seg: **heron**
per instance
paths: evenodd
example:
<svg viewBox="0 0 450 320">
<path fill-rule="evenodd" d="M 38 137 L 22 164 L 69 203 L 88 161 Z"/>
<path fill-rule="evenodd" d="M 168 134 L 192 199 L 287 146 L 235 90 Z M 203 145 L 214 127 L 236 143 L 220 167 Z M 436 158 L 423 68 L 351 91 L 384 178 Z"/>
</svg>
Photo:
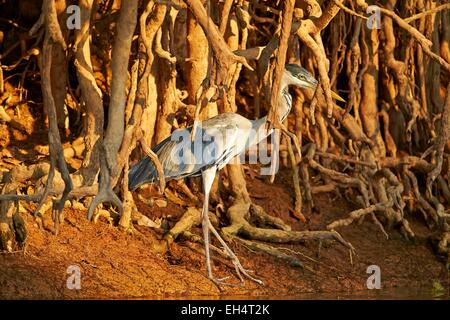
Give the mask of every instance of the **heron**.
<svg viewBox="0 0 450 320">
<path fill-rule="evenodd" d="M 242 274 L 261 285 L 262 281 L 250 275 L 248 270 L 244 269 L 235 253 L 229 247 L 211 223 L 208 215 L 210 190 L 217 172 L 247 149 L 257 144 L 270 135 L 274 129 L 267 129 L 267 116 L 256 120 L 250 120 L 236 113 L 226 112 L 200 122 L 192 137 L 193 127 L 174 130 L 170 136 L 152 148 L 161 163 L 166 181 L 200 176 L 202 177 L 204 197 L 202 212 L 202 228 L 204 241 L 206 264 L 208 278 L 217 284 L 225 284 L 223 280 L 215 278 L 212 272 L 210 249 L 210 232 L 215 236 L 233 263 L 239 277 L 243 283 Z M 286 64 L 283 72 L 278 102 L 278 116 L 281 123 L 286 119 L 292 108 L 292 97 L 288 90 L 291 85 L 303 88 L 315 90 L 318 82 L 307 70 L 297 64 Z M 131 192 L 143 184 L 158 183 L 158 174 L 155 166 L 149 157 L 145 157 L 132 167 L 128 172 L 129 188 Z M 338 100 L 343 100 L 336 93 L 332 92 L 332 97 Z"/>
</svg>

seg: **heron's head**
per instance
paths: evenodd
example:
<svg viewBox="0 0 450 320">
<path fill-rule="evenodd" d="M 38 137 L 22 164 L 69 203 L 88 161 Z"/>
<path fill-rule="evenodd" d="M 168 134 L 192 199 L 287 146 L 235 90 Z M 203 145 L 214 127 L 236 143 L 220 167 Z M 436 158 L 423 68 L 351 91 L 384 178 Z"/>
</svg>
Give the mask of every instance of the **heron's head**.
<svg viewBox="0 0 450 320">
<path fill-rule="evenodd" d="M 303 88 L 307 88 L 315 90 L 317 88 L 318 82 L 307 70 L 300 66 L 296 64 L 285 64 L 285 71 L 283 76 L 283 80 L 286 85 L 294 85 Z M 339 96 L 339 95 L 332 91 L 331 95 L 334 99 L 345 102 L 345 100 Z"/>
<path fill-rule="evenodd" d="M 300 66 L 295 64 L 285 64 L 284 80 L 287 85 L 294 85 L 303 88 L 309 88 L 314 90 L 317 86 L 318 82 L 307 70 Z"/>
</svg>

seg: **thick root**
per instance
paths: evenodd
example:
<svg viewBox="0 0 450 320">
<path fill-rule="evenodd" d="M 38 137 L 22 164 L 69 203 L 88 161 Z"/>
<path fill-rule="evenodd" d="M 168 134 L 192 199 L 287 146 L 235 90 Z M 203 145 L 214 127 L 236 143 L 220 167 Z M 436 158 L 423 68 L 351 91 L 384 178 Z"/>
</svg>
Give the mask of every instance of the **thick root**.
<svg viewBox="0 0 450 320">
<path fill-rule="evenodd" d="M 24 248 L 27 237 L 27 231 L 25 223 L 19 212 L 19 204 L 16 200 L 15 202 L 9 201 L 0 201 L 0 249 L 9 252 L 13 252 L 16 246 L 19 246 L 19 248 Z"/>
<path fill-rule="evenodd" d="M 354 247 L 343 239 L 340 234 L 335 231 L 296 231 L 273 229 L 266 229 L 253 226 L 244 218 L 247 216 L 252 204 L 239 201 L 229 208 L 228 212 L 228 216 L 231 222 L 230 226 L 223 228 L 222 230 L 225 235 L 229 235 L 236 236 L 241 235 L 249 239 L 277 243 L 289 243 L 302 242 L 310 240 L 323 240 L 328 239 L 337 241 L 352 251 L 354 251 Z"/>
<path fill-rule="evenodd" d="M 281 251 L 276 248 L 263 243 L 248 240 L 237 237 L 233 237 L 233 239 L 241 243 L 250 250 L 254 250 L 263 252 L 273 256 L 281 260 L 286 261 L 290 265 L 294 267 L 302 267 L 304 266 L 302 262 L 296 258 Z"/>
</svg>

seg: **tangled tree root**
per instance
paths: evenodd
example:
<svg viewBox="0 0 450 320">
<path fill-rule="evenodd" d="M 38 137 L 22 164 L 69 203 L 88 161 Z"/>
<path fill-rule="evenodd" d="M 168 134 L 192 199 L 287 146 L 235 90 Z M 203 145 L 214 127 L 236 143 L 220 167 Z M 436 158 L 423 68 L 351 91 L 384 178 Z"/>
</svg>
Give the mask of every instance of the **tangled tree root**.
<svg viewBox="0 0 450 320">
<path fill-rule="evenodd" d="M 328 224 L 328 231 L 294 231 L 282 221 L 267 214 L 244 196 L 245 182 L 230 178 L 230 184 L 242 184 L 228 212 L 230 225 L 222 229 L 223 234 L 250 247 L 296 263 L 281 252 L 257 241 L 281 243 L 329 239 L 338 241 L 352 252 L 354 248 L 334 230 L 370 217 L 387 239 L 391 228 L 396 227 L 409 239 L 415 235 L 408 222 L 411 212 L 420 211 L 429 227 L 440 231 L 437 249 L 442 254 L 449 254 L 449 216 L 444 206 L 450 204 L 450 159 L 447 151 L 450 132 L 449 36 L 449 14 L 442 12 L 448 5 L 433 8 L 434 1 L 420 1 L 414 6 L 402 6 L 394 0 L 380 6 L 383 22 L 382 30 L 364 28 L 364 19 L 368 4 L 363 0 L 350 3 L 347 9 L 342 1 L 306 1 L 309 9 L 295 8 L 293 0 L 281 2 L 280 10 L 256 2 L 242 1 L 235 7 L 232 1 L 225 1 L 219 29 L 207 14 L 201 1 L 190 0 L 169 5 L 148 1 L 140 20 L 138 61 L 132 71 L 129 101 L 125 102 L 128 60 L 136 22 L 138 2 L 123 2 L 111 61 L 103 61 L 103 66 L 112 65 L 113 75 L 107 132 L 104 140 L 103 98 L 92 66 L 89 40 L 92 4 L 81 6 L 83 28 L 76 32 L 75 57 L 82 99 L 86 108 L 85 159 L 81 176 L 69 175 L 58 131 L 59 118 L 58 97 L 65 97 L 65 88 L 56 88 L 49 69 L 62 71 L 52 53 L 73 45 L 66 42 L 60 28 L 53 1 L 44 1 L 42 14 L 30 33 L 45 39 L 39 56 L 44 105 L 48 114 L 50 162 L 28 167 L 15 167 L 10 172 L 12 178 L 0 196 L 0 237 L 5 248 L 11 250 L 14 237 L 26 238 L 16 201 L 31 201 L 40 203 L 36 211 L 43 210 L 52 196 L 53 218 L 57 227 L 65 201 L 87 196 L 97 196 L 88 211 L 91 218 L 97 205 L 106 202 L 114 203 L 123 214 L 120 225 L 128 231 L 130 219 L 149 226 L 153 224 L 143 217 L 133 218 L 129 191 L 122 191 L 125 207 L 111 189 L 116 186 L 131 151 L 139 140 L 146 154 L 154 160 L 149 146 L 151 141 L 166 137 L 172 129 L 187 124 L 178 116 L 168 122 L 168 114 L 183 114 L 190 106 L 197 121 L 202 102 L 223 99 L 225 111 L 236 112 L 236 84 L 240 74 L 240 66 L 235 67 L 236 62 L 251 68 L 243 57 L 252 51 L 258 51 L 251 66 L 258 68 L 258 75 L 250 75 L 254 89 L 255 115 L 260 116 L 261 96 L 271 101 L 270 120 L 276 112 L 276 95 L 270 95 L 269 88 L 277 93 L 286 58 L 299 62 L 320 78 L 321 88 L 313 94 L 302 92 L 305 99 L 297 106 L 295 135 L 288 133 L 282 124 L 271 123 L 283 130 L 291 138 L 296 136 L 315 143 L 308 148 L 306 156 L 302 157 L 302 143 L 293 138 L 294 147 L 287 141 L 294 177 L 296 216 L 303 220 L 304 207 L 314 208 L 312 193 L 343 189 L 360 206 L 346 217 Z M 189 94 L 194 105 L 188 106 L 181 101 L 176 79 L 177 61 L 173 36 L 176 17 L 185 5 L 204 30 L 211 47 L 211 55 L 198 60 L 207 66 L 198 99 L 194 91 Z M 171 241 L 201 222 L 200 211 L 191 207 L 166 236 Z M 246 49 L 256 30 L 266 30 L 266 21 L 279 21 L 280 26 L 265 47 Z M 348 90 L 348 105 L 343 109 L 332 103 L 330 89 Z M 298 45 L 288 47 L 292 32 L 310 50 L 291 54 Z M 19 130 L 23 128 L 0 107 L 0 120 Z M 39 186 L 27 195 L 19 194 L 30 181 Z M 153 69 L 156 55 L 170 63 Z M 312 187 L 309 176 L 313 173 L 324 185 Z M 189 189 L 182 185 L 184 191 L 193 202 L 198 200 Z M 225 38 L 225 33 L 235 25 L 235 37 Z M 326 26 L 329 30 L 327 39 L 322 40 L 321 32 Z M 0 94 L 3 93 L 3 71 L 0 67 Z M 99 184 L 94 184 L 99 166 L 102 172 Z M 265 7 L 263 19 L 258 19 L 259 7 Z M 349 87 L 339 81 L 346 72 Z M 40 52 L 34 48 L 27 52 L 28 58 Z M 189 76 L 189 84 L 195 87 L 199 85 Z M 103 46 L 96 46 L 101 60 Z M 192 44 L 197 45 L 197 37 L 192 33 Z M 5 183 L 5 174 L 0 173 L 0 182 Z M 198 61 L 190 55 L 185 61 Z M 445 103 L 442 97 L 447 85 Z M 100 210 L 97 218 L 107 213 Z M 160 178 L 162 191 L 165 181 Z M 332 53 L 329 61 L 325 53 Z M 206 75 L 207 69 L 216 71 Z M 106 156 L 99 161 L 99 153 Z M 397 39 L 408 39 L 401 44 Z M 276 50 L 276 59 L 270 60 Z M 299 165 L 294 150 L 299 156 Z"/>
<path fill-rule="evenodd" d="M 240 202 L 236 203 L 228 209 L 228 216 L 230 220 L 230 226 L 223 228 L 222 231 L 226 235 L 242 236 L 249 239 L 277 243 L 289 243 L 302 242 L 310 240 L 335 240 L 354 252 L 354 248 L 350 243 L 346 242 L 338 232 L 334 231 L 291 231 L 289 227 L 284 224 L 280 219 L 274 218 L 265 221 L 265 223 L 269 222 L 274 228 L 269 229 L 262 227 L 255 227 L 248 222 L 252 220 L 252 217 L 267 219 L 267 213 L 262 214 L 262 209 L 254 204 Z"/>
<path fill-rule="evenodd" d="M 303 263 L 297 258 L 291 255 L 287 254 L 276 248 L 268 245 L 262 242 L 280 243 L 300 243 L 313 240 L 335 240 L 350 250 L 351 254 L 355 252 L 354 248 L 349 242 L 345 241 L 339 233 L 335 231 L 292 231 L 290 226 L 286 224 L 280 219 L 267 214 L 261 207 L 250 202 L 237 201 L 228 209 L 227 214 L 230 221 L 230 225 L 221 229 L 224 238 L 230 241 L 234 240 L 241 243 L 249 249 L 264 252 L 286 262 L 295 267 L 304 267 Z M 194 227 L 201 224 L 202 220 L 200 210 L 190 207 L 182 216 L 178 222 L 166 234 L 165 238 L 170 244 L 181 235 L 185 238 L 195 242 L 202 242 L 201 237 L 193 235 L 189 230 Z M 224 257 L 229 257 L 229 255 L 212 245 L 212 249 Z M 216 216 L 210 213 L 210 219 L 214 225 L 218 225 L 218 221 Z"/>
<path fill-rule="evenodd" d="M 447 232 L 443 233 L 440 240 L 438 244 L 438 252 L 443 255 L 447 255 L 448 257 L 450 250 L 450 232 Z"/>
<path fill-rule="evenodd" d="M 27 232 L 25 224 L 20 214 L 19 209 L 19 201 L 8 201 L 0 201 L 0 250 L 4 250 L 8 252 L 13 252 L 17 244 L 20 248 L 24 247 L 26 240 L 27 236 Z M 2 194 L 8 194 L 15 195 L 15 190 L 11 188 L 11 184 L 5 183 L 2 189 Z"/>
</svg>

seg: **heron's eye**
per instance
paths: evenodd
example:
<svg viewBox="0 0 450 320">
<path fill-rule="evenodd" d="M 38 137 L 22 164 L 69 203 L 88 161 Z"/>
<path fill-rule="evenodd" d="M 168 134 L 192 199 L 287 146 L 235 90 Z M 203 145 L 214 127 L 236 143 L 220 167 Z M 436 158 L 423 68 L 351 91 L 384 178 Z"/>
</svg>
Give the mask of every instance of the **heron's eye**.
<svg viewBox="0 0 450 320">
<path fill-rule="evenodd" d="M 299 75 L 299 79 L 302 80 L 306 80 L 305 76 L 303 75 Z"/>
</svg>

